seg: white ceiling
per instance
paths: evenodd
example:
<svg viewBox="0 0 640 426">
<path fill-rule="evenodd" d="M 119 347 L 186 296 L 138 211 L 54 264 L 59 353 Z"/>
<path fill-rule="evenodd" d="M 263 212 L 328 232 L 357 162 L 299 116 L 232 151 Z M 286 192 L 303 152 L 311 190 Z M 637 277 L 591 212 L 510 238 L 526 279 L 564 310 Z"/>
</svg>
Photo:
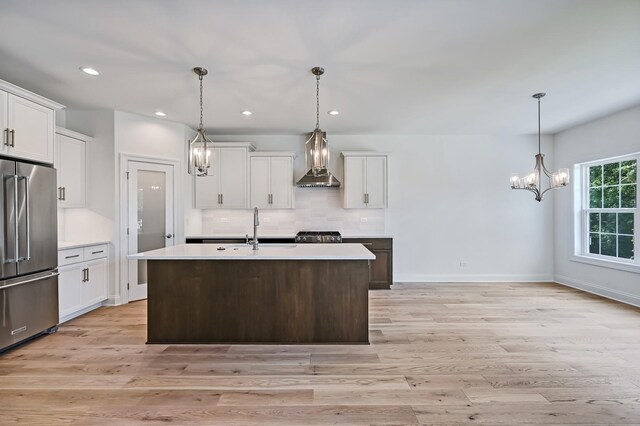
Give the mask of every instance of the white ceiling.
<svg viewBox="0 0 640 426">
<path fill-rule="evenodd" d="M 168 113 L 167 119 L 198 126 L 198 81 L 191 68 L 204 65 L 211 72 L 205 79 L 205 127 L 213 133 L 302 133 L 315 127 L 315 80 L 309 69 L 319 64 L 327 69 L 321 81 L 321 128 L 332 133 L 474 134 L 511 132 L 532 134 L 536 129 L 536 105 L 530 94 L 547 91 L 542 107 L 544 132 L 553 132 L 640 103 L 640 0 L 330 0 L 318 1 L 294 0 L 197 1 L 193 0 L 0 0 L 0 78 L 75 108 L 109 108 L 151 116 L 158 108 Z M 102 72 L 98 78 L 90 77 L 77 70 L 80 65 L 90 65 Z M 335 108 L 342 114 L 331 118 L 325 112 Z M 247 118 L 239 113 L 246 108 L 255 113 Z"/>
</svg>

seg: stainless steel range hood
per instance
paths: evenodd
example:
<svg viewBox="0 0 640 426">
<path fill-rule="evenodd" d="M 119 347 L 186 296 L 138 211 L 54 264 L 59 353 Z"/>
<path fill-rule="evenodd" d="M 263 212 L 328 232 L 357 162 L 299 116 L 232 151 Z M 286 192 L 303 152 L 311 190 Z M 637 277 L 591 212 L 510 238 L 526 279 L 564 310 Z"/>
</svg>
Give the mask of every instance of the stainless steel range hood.
<svg viewBox="0 0 640 426">
<path fill-rule="evenodd" d="M 325 133 L 318 128 L 311 133 L 309 138 L 305 144 L 305 157 L 306 163 L 309 168 L 308 172 L 295 184 L 299 187 L 327 187 L 338 188 L 342 184 L 330 173 L 328 169 L 330 154 L 328 144 Z"/>
<path fill-rule="evenodd" d="M 314 175 L 313 170 L 309 170 L 296 184 L 296 186 L 301 187 L 330 187 L 337 188 L 341 185 L 339 181 L 327 170 L 323 169 L 319 175 Z"/>
</svg>

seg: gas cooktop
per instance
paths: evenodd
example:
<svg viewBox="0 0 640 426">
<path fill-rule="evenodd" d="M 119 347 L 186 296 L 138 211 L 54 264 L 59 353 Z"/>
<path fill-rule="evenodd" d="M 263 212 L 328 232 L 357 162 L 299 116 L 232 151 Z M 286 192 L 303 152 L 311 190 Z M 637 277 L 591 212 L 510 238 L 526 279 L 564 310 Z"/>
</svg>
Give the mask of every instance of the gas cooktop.
<svg viewBox="0 0 640 426">
<path fill-rule="evenodd" d="M 337 231 L 301 231 L 296 234 L 295 241 L 297 243 L 342 243 L 342 238 L 341 234 Z"/>
</svg>

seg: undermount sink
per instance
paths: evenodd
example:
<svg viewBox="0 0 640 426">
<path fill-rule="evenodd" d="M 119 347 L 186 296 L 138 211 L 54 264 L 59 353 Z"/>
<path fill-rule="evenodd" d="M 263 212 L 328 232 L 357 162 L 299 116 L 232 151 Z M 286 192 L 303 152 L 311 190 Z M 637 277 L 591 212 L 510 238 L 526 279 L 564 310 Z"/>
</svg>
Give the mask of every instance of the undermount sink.
<svg viewBox="0 0 640 426">
<path fill-rule="evenodd" d="M 281 249 L 291 249 L 297 247 L 297 244 L 277 244 L 259 243 L 259 247 L 258 250 Z M 231 245 L 227 245 L 219 246 L 224 248 L 227 250 L 237 250 L 244 249 L 253 250 L 253 247 L 251 245 L 243 244 L 233 244 Z"/>
</svg>

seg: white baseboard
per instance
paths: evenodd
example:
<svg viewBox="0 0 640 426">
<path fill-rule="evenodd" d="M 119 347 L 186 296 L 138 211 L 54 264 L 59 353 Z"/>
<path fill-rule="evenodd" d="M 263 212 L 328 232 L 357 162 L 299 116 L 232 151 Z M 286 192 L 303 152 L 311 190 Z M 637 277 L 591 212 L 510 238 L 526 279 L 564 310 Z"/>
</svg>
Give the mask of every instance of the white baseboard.
<svg viewBox="0 0 640 426">
<path fill-rule="evenodd" d="M 105 302 L 105 306 L 117 306 L 123 304 L 122 300 L 120 296 L 121 295 L 112 295 L 114 296 L 109 296 L 109 297 Z"/>
<path fill-rule="evenodd" d="M 552 275 L 546 274 L 399 274 L 394 276 L 394 282 L 406 282 L 410 283 L 429 282 L 429 283 L 436 282 L 551 282 L 554 280 Z"/>
<path fill-rule="evenodd" d="M 100 302 L 95 304 L 94 304 L 72 313 L 66 315 L 60 318 L 59 319 L 59 323 L 61 324 L 70 320 L 77 317 L 94 310 L 102 306 L 104 302 Z"/>
<path fill-rule="evenodd" d="M 609 288 L 596 284 L 586 282 L 581 280 L 577 280 L 561 275 L 555 275 L 555 282 L 570 287 L 610 299 L 638 307 L 640 307 L 640 295 L 636 295 Z"/>
</svg>

